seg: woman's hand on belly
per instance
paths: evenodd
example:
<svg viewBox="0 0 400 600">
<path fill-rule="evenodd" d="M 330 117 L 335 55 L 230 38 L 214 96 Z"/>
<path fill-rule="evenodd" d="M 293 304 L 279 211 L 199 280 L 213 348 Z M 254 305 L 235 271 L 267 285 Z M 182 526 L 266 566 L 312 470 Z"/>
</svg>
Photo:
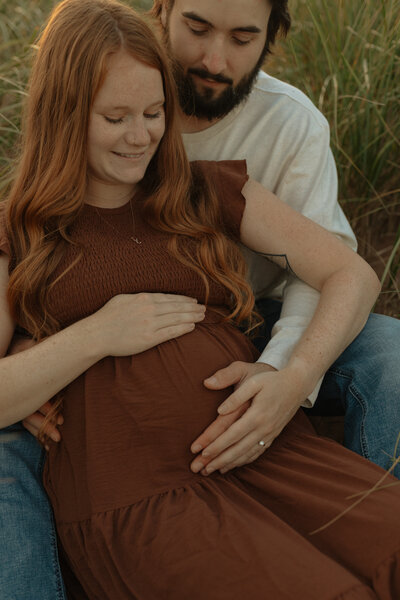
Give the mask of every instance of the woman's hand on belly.
<svg viewBox="0 0 400 600">
<path fill-rule="evenodd" d="M 207 475 L 217 470 L 224 473 L 236 467 L 253 462 L 268 448 L 295 414 L 305 399 L 299 394 L 297 385 L 284 370 L 278 372 L 271 366 L 260 363 L 233 362 L 230 366 L 215 373 L 205 384 L 209 389 L 222 389 L 235 384 L 235 390 L 221 406 L 227 409 L 225 414 L 220 414 L 214 422 L 192 443 L 191 450 L 195 453 L 202 451 L 193 461 L 191 465 L 192 471 Z M 260 441 L 265 443 L 260 445 Z"/>
<path fill-rule="evenodd" d="M 95 331 L 95 339 L 99 338 L 99 344 L 104 347 L 104 355 L 120 356 L 137 354 L 153 347 L 163 342 L 185 334 L 193 330 L 196 323 L 204 319 L 205 307 L 197 303 L 195 299 L 179 295 L 156 293 L 142 293 L 115 296 L 93 315 L 86 320 L 92 322 L 91 329 Z M 34 413 L 23 420 L 24 427 L 33 435 L 37 437 L 42 427 L 46 416 L 51 408 L 51 402 L 47 402 Z M 47 423 L 46 435 L 56 442 L 61 441 L 61 435 L 57 428 L 63 421 L 62 415 L 58 416 L 57 424 Z M 32 340 L 25 340 L 22 344 L 13 343 L 11 354 L 16 353 L 34 345 Z"/>
<path fill-rule="evenodd" d="M 196 323 L 204 319 L 205 307 L 197 303 L 195 299 L 179 295 L 158 293 L 140 293 L 138 294 L 123 294 L 116 296 L 107 302 L 103 307 L 90 317 L 92 324 L 98 330 L 98 342 L 104 350 L 104 356 L 126 356 L 141 353 L 164 342 L 188 333 L 194 329 Z"/>
</svg>

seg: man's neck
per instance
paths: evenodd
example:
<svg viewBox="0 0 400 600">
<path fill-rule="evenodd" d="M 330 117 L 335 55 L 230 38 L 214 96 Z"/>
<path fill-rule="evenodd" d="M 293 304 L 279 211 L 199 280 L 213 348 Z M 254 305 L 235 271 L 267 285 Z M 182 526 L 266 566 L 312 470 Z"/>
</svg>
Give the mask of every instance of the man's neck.
<svg viewBox="0 0 400 600">
<path fill-rule="evenodd" d="M 221 119 L 215 119 L 211 121 L 207 119 L 200 119 L 194 116 L 189 116 L 183 113 L 183 111 L 179 109 L 178 112 L 178 118 L 179 128 L 182 133 L 193 133 L 202 131 L 210 127 L 219 121 Z"/>
</svg>

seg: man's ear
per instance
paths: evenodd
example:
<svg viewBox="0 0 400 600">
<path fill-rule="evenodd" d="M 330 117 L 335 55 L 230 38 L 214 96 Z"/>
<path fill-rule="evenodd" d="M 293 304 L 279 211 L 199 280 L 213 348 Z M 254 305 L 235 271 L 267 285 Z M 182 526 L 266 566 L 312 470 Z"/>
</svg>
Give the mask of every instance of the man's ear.
<svg viewBox="0 0 400 600">
<path fill-rule="evenodd" d="M 167 22 L 168 0 L 162 0 L 162 4 L 160 17 L 161 23 L 164 29 L 166 28 Z"/>
</svg>

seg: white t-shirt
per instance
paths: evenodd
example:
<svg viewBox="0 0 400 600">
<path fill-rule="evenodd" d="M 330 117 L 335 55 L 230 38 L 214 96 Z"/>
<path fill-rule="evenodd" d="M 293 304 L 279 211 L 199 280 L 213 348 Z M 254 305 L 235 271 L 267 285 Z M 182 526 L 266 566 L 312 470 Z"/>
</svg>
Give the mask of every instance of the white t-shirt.
<svg viewBox="0 0 400 600">
<path fill-rule="evenodd" d="M 337 173 L 330 147 L 329 127 L 325 118 L 305 95 L 295 87 L 260 72 L 258 79 L 247 100 L 214 125 L 200 132 L 183 134 L 183 141 L 190 160 L 213 160 L 246 159 L 250 177 L 261 183 L 296 210 L 320 224 L 339 237 L 349 246 L 356 250 L 356 240 L 348 222 L 337 201 Z M 282 315 L 272 330 L 272 337 L 259 360 L 281 370 L 287 363 L 292 351 L 311 319 L 319 298 L 319 293 L 303 282 L 291 276 L 269 261 L 246 248 L 242 248 L 249 267 L 249 279 L 257 298 L 283 296 Z M 311 404 L 315 401 L 319 389 L 319 385 L 309 397 Z"/>
</svg>

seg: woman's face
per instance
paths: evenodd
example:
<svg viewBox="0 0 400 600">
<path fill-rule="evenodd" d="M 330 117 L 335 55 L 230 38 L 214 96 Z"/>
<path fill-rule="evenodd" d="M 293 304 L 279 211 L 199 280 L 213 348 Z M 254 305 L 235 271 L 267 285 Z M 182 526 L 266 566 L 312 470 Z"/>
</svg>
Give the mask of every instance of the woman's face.
<svg viewBox="0 0 400 600">
<path fill-rule="evenodd" d="M 102 199 L 116 203 L 119 199 L 125 198 L 135 189 L 136 185 L 143 177 L 150 161 L 156 151 L 165 129 L 164 94 L 162 77 L 159 71 L 139 61 L 124 51 L 120 51 L 108 58 L 107 73 L 105 79 L 95 98 L 90 117 L 88 135 L 89 189 L 91 199 L 98 198 L 100 206 Z"/>
</svg>

